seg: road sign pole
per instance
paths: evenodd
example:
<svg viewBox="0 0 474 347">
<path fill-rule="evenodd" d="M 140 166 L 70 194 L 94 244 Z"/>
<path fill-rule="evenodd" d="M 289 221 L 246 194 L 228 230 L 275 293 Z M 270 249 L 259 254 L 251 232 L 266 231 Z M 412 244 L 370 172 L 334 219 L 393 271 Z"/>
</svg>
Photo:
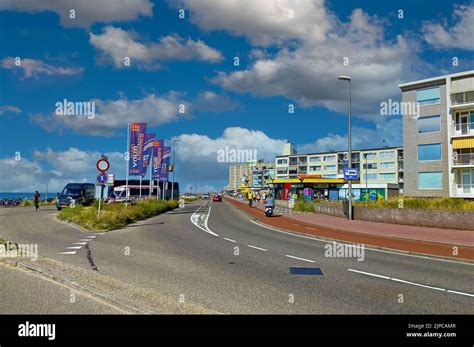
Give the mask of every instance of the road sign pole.
<svg viewBox="0 0 474 347">
<path fill-rule="evenodd" d="M 103 187 L 105 186 L 101 185 L 100 184 L 101 189 L 100 187 L 100 194 L 98 208 L 98 219 L 100 222 L 101 209 L 102 201 L 103 191 Z"/>
</svg>

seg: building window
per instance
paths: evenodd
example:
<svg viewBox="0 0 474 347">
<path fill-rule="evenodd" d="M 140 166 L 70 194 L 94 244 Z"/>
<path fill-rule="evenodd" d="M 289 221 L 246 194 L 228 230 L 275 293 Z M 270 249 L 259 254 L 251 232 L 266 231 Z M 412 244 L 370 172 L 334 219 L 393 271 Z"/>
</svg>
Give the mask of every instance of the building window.
<svg viewBox="0 0 474 347">
<path fill-rule="evenodd" d="M 325 168 L 325 170 L 330 171 L 336 170 L 336 165 L 326 165 Z"/>
<path fill-rule="evenodd" d="M 321 166 L 310 166 L 310 171 L 321 171 Z"/>
<path fill-rule="evenodd" d="M 364 162 L 363 167 L 363 169 L 377 169 L 377 163 L 371 163 L 365 164 Z"/>
<path fill-rule="evenodd" d="M 395 162 L 384 162 L 380 163 L 380 168 L 383 169 L 395 169 Z"/>
<path fill-rule="evenodd" d="M 421 161 L 434 161 L 441 160 L 441 144 L 437 143 L 439 144 L 430 144 L 418 145 L 418 160 Z"/>
<path fill-rule="evenodd" d="M 381 180 L 394 180 L 395 178 L 395 173 L 380 173 L 379 175 Z"/>
<path fill-rule="evenodd" d="M 288 160 L 286 159 L 278 159 L 277 162 L 278 165 L 287 164 L 288 162 Z"/>
<path fill-rule="evenodd" d="M 336 156 L 334 155 L 326 155 L 328 156 L 324 156 L 323 159 L 325 161 L 332 161 L 336 159 Z"/>
<path fill-rule="evenodd" d="M 419 180 L 418 185 L 419 189 L 442 189 L 442 172 L 420 172 L 419 175 Z"/>
<path fill-rule="evenodd" d="M 375 159 L 376 157 L 376 153 L 372 152 L 373 153 L 366 153 L 363 155 L 364 159 L 366 158 L 368 160 Z"/>
<path fill-rule="evenodd" d="M 439 132 L 441 124 L 440 119 L 440 115 L 433 115 L 435 116 L 422 117 L 418 118 L 418 133 L 428 133 Z"/>
<path fill-rule="evenodd" d="M 377 173 L 368 173 L 367 175 L 363 174 L 363 180 L 376 180 L 377 178 Z"/>
<path fill-rule="evenodd" d="M 438 85 L 437 87 L 427 88 L 428 89 L 417 90 L 417 102 L 421 105 L 428 105 L 439 104 L 440 102 L 440 89 Z"/>
<path fill-rule="evenodd" d="M 309 157 L 309 162 L 319 162 L 321 161 L 321 157 L 317 156 L 319 157 Z"/>
<path fill-rule="evenodd" d="M 384 152 L 380 152 L 380 158 L 394 158 L 395 156 L 395 152 L 393 151 L 382 151 Z"/>
</svg>

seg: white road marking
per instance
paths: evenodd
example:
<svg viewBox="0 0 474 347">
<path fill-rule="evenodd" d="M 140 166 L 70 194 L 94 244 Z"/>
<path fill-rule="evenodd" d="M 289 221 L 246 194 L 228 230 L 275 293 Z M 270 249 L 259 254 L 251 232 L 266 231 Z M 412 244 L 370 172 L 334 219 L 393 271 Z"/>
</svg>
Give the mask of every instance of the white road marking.
<svg viewBox="0 0 474 347">
<path fill-rule="evenodd" d="M 400 279 L 376 274 L 362 271 L 352 269 L 348 269 L 348 271 L 362 274 L 370 276 L 384 279 L 389 280 L 396 282 L 403 283 L 430 289 L 446 292 L 473 297 L 474 297 L 474 294 L 457 291 L 445 289 L 443 288 L 431 286 L 414 282 L 410 281 L 402 280 Z"/>
<path fill-rule="evenodd" d="M 258 247 L 252 245 L 248 245 L 248 247 L 263 251 L 268 251 L 266 249 Z"/>
<path fill-rule="evenodd" d="M 86 238 L 92 238 L 93 239 L 97 237 L 93 235 L 88 235 L 90 236 L 86 236 Z"/>
<path fill-rule="evenodd" d="M 66 249 L 80 249 L 83 247 L 81 246 L 75 246 L 71 247 L 66 247 Z"/>
<path fill-rule="evenodd" d="M 200 226 L 198 222 L 198 218 L 202 218 L 204 216 L 196 216 L 195 218 L 196 213 L 198 213 L 202 206 L 203 208 L 204 204 L 202 204 L 193 214 L 190 218 L 191 224 L 192 222 L 195 226 L 209 234 L 214 236 L 219 237 L 219 235 L 210 230 L 207 225 L 207 221 L 209 217 L 211 208 L 209 208 L 209 210 L 205 220 L 204 221 L 204 227 Z"/>
<path fill-rule="evenodd" d="M 223 238 L 226 240 L 231 242 L 236 243 L 236 241 L 228 238 Z"/>
<path fill-rule="evenodd" d="M 57 254 L 72 255 L 76 254 L 76 251 L 73 251 L 69 252 L 61 252 Z"/>
<path fill-rule="evenodd" d="M 86 242 L 77 242 L 72 244 L 81 245 L 85 245 L 88 243 Z"/>
<path fill-rule="evenodd" d="M 474 266 L 474 263 L 445 259 L 432 257 L 419 255 L 414 254 L 402 253 L 403 251 L 398 252 L 379 249 L 368 247 L 365 245 L 364 249 L 371 251 L 391 254 L 401 256 L 405 256 L 424 259 L 444 262 L 451 263 L 466 265 Z M 331 242 L 335 242 L 339 244 L 344 244 L 344 242 L 338 241 L 332 241 L 329 239 L 323 239 L 287 232 L 259 223 L 249 219 L 250 222 L 264 228 L 274 231 L 292 236 L 297 237 L 308 239 L 315 241 L 326 243 Z"/>
<path fill-rule="evenodd" d="M 78 241 L 88 242 L 92 241 L 92 239 L 81 239 Z"/>
<path fill-rule="evenodd" d="M 287 257 L 303 261 L 307 262 L 314 263 L 315 261 L 307 259 L 294 256 L 290 255 L 284 255 Z"/>
</svg>

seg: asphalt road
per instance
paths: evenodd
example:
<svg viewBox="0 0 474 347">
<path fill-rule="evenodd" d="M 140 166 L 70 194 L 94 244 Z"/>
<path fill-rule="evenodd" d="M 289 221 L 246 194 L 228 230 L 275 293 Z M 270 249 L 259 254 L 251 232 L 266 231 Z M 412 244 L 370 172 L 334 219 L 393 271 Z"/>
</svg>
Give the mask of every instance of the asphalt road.
<svg viewBox="0 0 474 347">
<path fill-rule="evenodd" d="M 182 306 L 184 312 L 193 305 L 223 313 L 303 313 L 308 314 L 343 313 L 474 313 L 474 268 L 472 263 L 453 262 L 365 249 L 363 262 L 353 258 L 333 258 L 325 256 L 325 247 L 330 241 L 302 237 L 298 235 L 285 233 L 255 224 L 246 214 L 225 202 L 198 201 L 187 206 L 130 226 L 123 229 L 99 235 L 86 232 L 55 220 L 56 210 L 46 207 L 37 213 L 28 208 L 0 209 L 0 238 L 22 243 L 38 243 L 39 255 L 85 269 L 90 272 L 157 293 Z M 291 267 L 318 268 L 322 275 L 297 275 L 289 273 Z M 0 312 L 6 312 L 6 306 L 0 303 Z"/>
</svg>

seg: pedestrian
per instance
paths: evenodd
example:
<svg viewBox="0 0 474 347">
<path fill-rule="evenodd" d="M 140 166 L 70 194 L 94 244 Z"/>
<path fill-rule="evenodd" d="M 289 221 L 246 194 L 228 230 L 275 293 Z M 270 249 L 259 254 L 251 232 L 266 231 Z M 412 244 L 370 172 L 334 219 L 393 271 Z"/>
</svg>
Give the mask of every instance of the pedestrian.
<svg viewBox="0 0 474 347">
<path fill-rule="evenodd" d="M 38 191 L 35 191 L 34 198 L 33 198 L 35 206 L 36 211 L 38 211 L 39 207 L 40 197 L 40 195 Z"/>
<path fill-rule="evenodd" d="M 253 198 L 252 193 L 250 190 L 248 193 L 248 201 L 249 207 L 252 207 L 252 202 Z"/>
</svg>

